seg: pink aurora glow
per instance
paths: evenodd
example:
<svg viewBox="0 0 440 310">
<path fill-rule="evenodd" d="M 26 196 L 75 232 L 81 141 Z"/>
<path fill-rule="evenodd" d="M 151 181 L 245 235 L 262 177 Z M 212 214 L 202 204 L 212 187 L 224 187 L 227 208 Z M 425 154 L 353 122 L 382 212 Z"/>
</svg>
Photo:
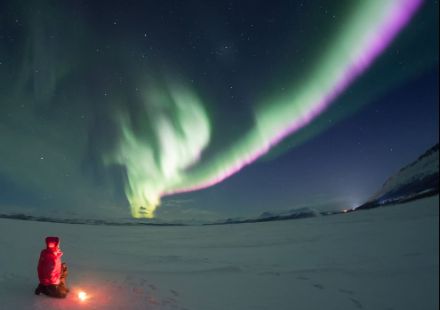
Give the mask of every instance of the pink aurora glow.
<svg viewBox="0 0 440 310">
<path fill-rule="evenodd" d="M 361 75 L 388 46 L 404 26 L 408 24 L 411 18 L 415 13 L 421 4 L 423 0 L 400 0 L 393 8 L 386 19 L 382 20 L 380 25 L 377 27 L 378 31 L 374 33 L 368 39 L 363 42 L 363 48 L 364 52 L 356 56 L 356 60 L 349 64 L 345 69 L 339 80 L 335 81 L 334 87 L 328 93 L 324 95 L 320 101 L 313 105 L 306 115 L 294 121 L 275 135 L 266 143 L 253 153 L 246 154 L 241 158 L 237 158 L 235 162 L 225 169 L 213 177 L 199 184 L 189 187 L 167 191 L 162 195 L 169 195 L 173 194 L 193 191 L 206 188 L 214 185 L 223 181 L 268 152 L 274 146 L 280 142 L 285 138 L 308 124 L 319 115 L 326 110 L 335 99 L 349 87 L 354 80 Z"/>
</svg>

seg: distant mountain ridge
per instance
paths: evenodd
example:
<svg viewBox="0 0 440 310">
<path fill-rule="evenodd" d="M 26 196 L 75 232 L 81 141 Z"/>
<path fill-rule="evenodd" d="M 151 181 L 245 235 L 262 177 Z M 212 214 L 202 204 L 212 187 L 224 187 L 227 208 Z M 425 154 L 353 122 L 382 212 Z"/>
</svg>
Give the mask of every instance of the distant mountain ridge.
<svg viewBox="0 0 440 310">
<path fill-rule="evenodd" d="M 438 194 L 439 192 L 439 144 L 436 144 L 413 162 L 399 170 L 396 174 L 392 176 L 387 180 L 379 191 L 365 203 L 356 209 L 368 209 L 391 204 L 401 203 Z"/>
<path fill-rule="evenodd" d="M 270 211 L 263 212 L 260 216 L 251 218 L 230 218 L 210 223 L 204 225 L 215 225 L 234 224 L 255 223 L 275 221 L 288 220 L 308 218 L 315 217 L 323 215 L 331 215 L 329 214 L 324 214 L 316 210 L 309 208 L 301 208 L 297 209 L 293 209 L 280 211 Z"/>
<path fill-rule="evenodd" d="M 12 214 L 0 214 L 0 218 L 19 220 L 72 224 L 98 225 L 111 226 L 183 226 L 206 225 L 215 225 L 234 224 L 253 223 L 300 219 L 344 213 L 344 211 L 336 211 L 322 212 L 309 208 L 300 208 L 298 209 L 294 209 L 278 211 L 263 212 L 260 216 L 247 218 L 231 218 L 223 219 L 212 222 L 198 222 L 176 221 L 166 222 L 159 220 L 150 221 L 134 220 L 114 220 L 92 219 L 81 219 L 55 218 L 43 216 L 35 216 L 18 213 Z"/>
</svg>

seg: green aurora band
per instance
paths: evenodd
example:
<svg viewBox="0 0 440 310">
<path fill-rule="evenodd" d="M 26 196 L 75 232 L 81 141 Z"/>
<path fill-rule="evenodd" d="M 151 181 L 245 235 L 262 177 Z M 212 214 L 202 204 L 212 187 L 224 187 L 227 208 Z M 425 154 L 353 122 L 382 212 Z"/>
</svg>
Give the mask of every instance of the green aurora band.
<svg viewBox="0 0 440 310">
<path fill-rule="evenodd" d="M 194 164 L 200 159 L 201 153 L 209 143 L 210 133 L 210 124 L 206 112 L 197 97 L 185 88 L 175 86 L 159 92 L 157 87 L 153 88 L 144 94 L 146 102 L 150 102 L 148 106 L 150 118 L 148 122 L 156 134 L 156 143 L 145 143 L 148 139 L 133 134 L 132 125 L 128 116 L 122 113 L 117 113 L 118 117 L 116 121 L 122 127 L 122 136 L 117 153 L 104 158 L 105 163 L 126 165 L 128 175 L 128 183 L 125 190 L 132 209 L 132 216 L 150 218 L 154 216 L 154 211 L 160 203 L 160 198 L 165 189 L 182 182 L 183 173 L 186 168 Z"/>
<path fill-rule="evenodd" d="M 165 83 L 160 87 L 145 92 L 145 101 L 149 101 L 148 112 L 152 117 L 147 119 L 154 132 L 154 141 L 135 132 L 128 116 L 118 112 L 117 120 L 122 132 L 115 151 L 105 156 L 104 160 L 107 165 L 117 164 L 125 166 L 127 173 L 126 195 L 131 205 L 132 217 L 152 218 L 162 196 L 201 189 L 217 184 L 268 152 L 271 148 L 288 136 L 303 128 L 324 111 L 355 79 L 361 75 L 386 48 L 409 21 L 422 3 L 418 0 L 390 0 L 388 1 L 360 1 L 342 30 L 337 35 L 320 60 L 304 79 L 303 85 L 293 85 L 281 96 L 270 97 L 258 103 L 254 111 L 255 127 L 240 138 L 235 140 L 234 144 L 225 146 L 216 156 L 207 161 L 202 159 L 202 153 L 209 145 L 211 137 L 211 126 L 209 116 L 196 92 L 178 83 Z"/>
</svg>

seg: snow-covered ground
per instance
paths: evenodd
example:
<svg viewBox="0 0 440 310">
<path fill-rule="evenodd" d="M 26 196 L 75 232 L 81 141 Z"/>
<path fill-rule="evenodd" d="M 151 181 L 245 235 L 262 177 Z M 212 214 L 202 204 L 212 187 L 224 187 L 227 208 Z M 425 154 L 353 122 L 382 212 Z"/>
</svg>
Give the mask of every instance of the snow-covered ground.
<svg viewBox="0 0 440 310">
<path fill-rule="evenodd" d="M 212 310 L 257 309 L 340 310 L 352 309 L 377 310 L 419 310 L 439 309 L 438 196 L 401 205 L 340 215 L 289 221 L 216 226 L 170 227 L 127 227 L 74 225 L 0 219 L 0 309 L 173 309 Z M 34 295 L 33 290 L 37 284 L 36 263 L 46 235 L 59 235 L 65 259 L 70 268 L 69 282 L 72 292 L 66 300 L 59 300 Z M 74 294 L 80 289 L 87 291 L 92 297 L 82 304 Z"/>
</svg>

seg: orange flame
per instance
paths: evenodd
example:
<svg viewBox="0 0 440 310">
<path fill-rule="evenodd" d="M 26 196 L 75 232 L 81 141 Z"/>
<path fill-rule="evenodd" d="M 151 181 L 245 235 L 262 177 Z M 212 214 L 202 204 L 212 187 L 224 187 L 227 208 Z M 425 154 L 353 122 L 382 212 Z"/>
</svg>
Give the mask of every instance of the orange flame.
<svg viewBox="0 0 440 310">
<path fill-rule="evenodd" d="M 78 292 L 78 297 L 80 301 L 84 301 L 88 299 L 88 297 L 89 297 L 87 293 L 83 291 L 79 291 L 81 292 Z"/>
</svg>

